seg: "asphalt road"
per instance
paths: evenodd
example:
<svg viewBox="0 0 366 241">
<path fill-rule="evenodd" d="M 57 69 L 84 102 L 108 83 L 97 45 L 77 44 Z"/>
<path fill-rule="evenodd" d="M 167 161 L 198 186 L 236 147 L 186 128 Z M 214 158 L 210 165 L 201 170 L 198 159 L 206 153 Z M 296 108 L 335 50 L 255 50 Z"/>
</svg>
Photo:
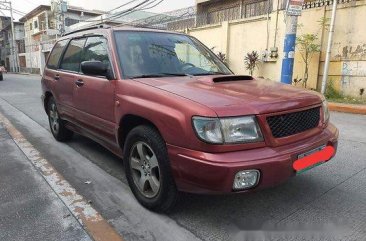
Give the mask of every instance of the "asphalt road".
<svg viewBox="0 0 366 241">
<path fill-rule="evenodd" d="M 338 154 L 332 161 L 300 175 L 277 187 L 250 194 L 219 196 L 183 195 L 175 211 L 168 216 L 154 214 L 144 209 L 136 202 L 127 186 L 121 161 L 102 147 L 87 138 L 77 136 L 68 144 L 56 143 L 50 134 L 47 119 L 42 107 L 40 98 L 41 92 L 39 76 L 27 76 L 6 74 L 5 81 L 0 82 L 0 110 L 13 124 L 41 153 L 87 200 L 91 200 L 94 207 L 128 240 L 333 240 L 349 240 L 366 241 L 366 159 L 365 155 L 366 145 L 366 116 L 337 113 L 331 113 L 331 120 L 341 131 Z M 85 181 L 91 181 L 91 185 L 85 185 Z"/>
</svg>

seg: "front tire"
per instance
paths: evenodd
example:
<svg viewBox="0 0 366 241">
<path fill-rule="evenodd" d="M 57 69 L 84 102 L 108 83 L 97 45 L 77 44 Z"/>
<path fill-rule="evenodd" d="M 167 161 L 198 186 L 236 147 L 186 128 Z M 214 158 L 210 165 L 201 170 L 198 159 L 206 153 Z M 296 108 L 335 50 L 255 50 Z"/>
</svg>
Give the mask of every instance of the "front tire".
<svg viewBox="0 0 366 241">
<path fill-rule="evenodd" d="M 51 131 L 51 132 L 56 140 L 60 142 L 64 142 L 68 141 L 72 138 L 73 134 L 73 132 L 65 127 L 65 121 L 61 119 L 58 112 L 56 103 L 54 98 L 50 97 L 47 104 L 47 111 L 49 119 L 49 123 Z"/>
<path fill-rule="evenodd" d="M 142 205 L 148 209 L 159 212 L 167 212 L 174 207 L 178 197 L 178 192 L 171 171 L 171 169 L 165 142 L 157 130 L 151 126 L 137 126 L 128 134 L 124 151 L 124 165 L 127 179 L 132 192 L 136 198 Z"/>
<path fill-rule="evenodd" d="M 3 73 L 0 73 L 0 81 L 3 81 Z"/>
</svg>

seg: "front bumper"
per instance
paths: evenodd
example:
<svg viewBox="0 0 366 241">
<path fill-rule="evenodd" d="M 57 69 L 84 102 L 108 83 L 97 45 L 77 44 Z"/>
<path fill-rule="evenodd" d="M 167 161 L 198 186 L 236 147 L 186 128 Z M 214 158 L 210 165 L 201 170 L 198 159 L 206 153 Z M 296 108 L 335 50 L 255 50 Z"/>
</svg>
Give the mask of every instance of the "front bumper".
<svg viewBox="0 0 366 241">
<path fill-rule="evenodd" d="M 327 128 L 318 135 L 290 144 L 277 147 L 266 147 L 242 151 L 223 153 L 206 153 L 174 146 L 168 144 L 168 152 L 177 187 L 181 191 L 195 193 L 230 193 L 234 192 L 232 187 L 235 174 L 240 171 L 254 169 L 259 170 L 261 178 L 255 188 L 249 190 L 255 190 L 275 186 L 284 182 L 296 174 L 293 165 L 299 155 L 306 152 L 323 145 L 333 146 L 337 150 L 338 138 L 339 133 L 335 125 L 329 124 Z"/>
</svg>

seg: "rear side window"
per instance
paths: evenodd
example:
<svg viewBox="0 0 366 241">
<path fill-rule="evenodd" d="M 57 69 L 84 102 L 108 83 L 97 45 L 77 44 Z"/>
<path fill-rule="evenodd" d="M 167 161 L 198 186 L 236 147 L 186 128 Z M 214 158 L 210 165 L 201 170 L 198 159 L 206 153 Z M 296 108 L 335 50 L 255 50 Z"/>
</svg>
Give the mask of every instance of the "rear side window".
<svg viewBox="0 0 366 241">
<path fill-rule="evenodd" d="M 60 70 L 61 69 L 69 71 L 78 72 L 80 71 L 81 55 L 82 54 L 86 39 L 76 39 L 72 40 L 67 48 L 60 66 Z"/>
<path fill-rule="evenodd" d="M 100 61 L 105 64 L 107 68 L 111 68 L 110 59 L 109 60 L 107 41 L 104 37 L 89 37 L 87 41 L 84 49 L 84 53 L 83 53 L 81 62 L 86 61 Z"/>
<path fill-rule="evenodd" d="M 63 40 L 56 43 L 56 44 L 52 51 L 48 60 L 47 67 L 47 68 L 52 69 L 57 69 L 58 67 L 59 62 L 64 49 L 68 41 L 69 40 Z"/>
</svg>

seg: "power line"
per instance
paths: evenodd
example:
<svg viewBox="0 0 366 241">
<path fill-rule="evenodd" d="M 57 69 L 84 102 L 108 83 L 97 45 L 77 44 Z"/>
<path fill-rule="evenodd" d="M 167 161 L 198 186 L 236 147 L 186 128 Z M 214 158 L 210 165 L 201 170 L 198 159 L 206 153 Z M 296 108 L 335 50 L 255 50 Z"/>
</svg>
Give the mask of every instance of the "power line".
<svg viewBox="0 0 366 241">
<path fill-rule="evenodd" d="M 108 17 L 103 19 L 91 20 L 84 20 L 80 22 L 85 22 L 98 23 L 98 25 L 101 21 L 103 22 L 115 20 L 124 16 L 128 15 L 137 11 L 140 11 L 150 9 L 157 6 L 158 5 L 164 1 L 165 0 L 144 0 L 144 1 L 130 8 L 120 12 Z M 133 0 L 114 9 L 117 9 L 123 6 L 125 6 L 133 2 L 136 2 L 136 0 Z M 153 5 L 151 7 L 151 4 L 155 4 Z"/>
<path fill-rule="evenodd" d="M 132 12 L 139 7 L 144 4 L 149 2 L 151 0 L 144 0 L 143 2 L 136 5 L 135 6 L 128 9 L 117 14 L 117 15 L 109 17 L 109 18 L 106 19 L 108 20 L 112 20 L 126 15 L 126 13 L 130 13 Z"/>
<path fill-rule="evenodd" d="M 121 8 L 130 4 L 139 0 L 132 0 L 115 8 L 107 12 L 111 12 Z"/>
<path fill-rule="evenodd" d="M 26 13 L 13 8 L 12 7 L 13 12 L 18 14 L 19 15 L 26 15 Z M 2 10 L 10 10 L 9 7 L 4 3 L 8 3 L 6 2 L 0 2 L 0 6 L 1 4 L 0 8 L 2 5 L 5 9 Z"/>
</svg>

